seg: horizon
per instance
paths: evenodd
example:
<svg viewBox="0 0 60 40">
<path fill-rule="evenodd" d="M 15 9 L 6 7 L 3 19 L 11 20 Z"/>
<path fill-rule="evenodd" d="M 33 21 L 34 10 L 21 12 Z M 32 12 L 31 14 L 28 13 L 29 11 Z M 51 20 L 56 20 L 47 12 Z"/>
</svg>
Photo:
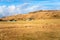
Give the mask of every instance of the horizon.
<svg viewBox="0 0 60 40">
<path fill-rule="evenodd" d="M 54 11 L 52 12 L 56 11 L 60 11 L 60 10 L 37 10 L 39 11 L 34 11 L 26 13 L 24 13 L 13 15 L 11 15 L 7 16 L 9 15 L 1 17 L 0 18 L 10 17 L 11 16 L 22 15 L 20 14 L 24 15 L 22 14 L 27 14 L 36 12 L 43 11 L 41 12 L 46 11 Z"/>
<path fill-rule="evenodd" d="M 60 0 L 24 0 L 26 1 L 22 0 L 0 0 L 0 17 L 8 16 L 20 14 L 23 14 L 35 11 L 42 10 L 60 10 Z"/>
</svg>

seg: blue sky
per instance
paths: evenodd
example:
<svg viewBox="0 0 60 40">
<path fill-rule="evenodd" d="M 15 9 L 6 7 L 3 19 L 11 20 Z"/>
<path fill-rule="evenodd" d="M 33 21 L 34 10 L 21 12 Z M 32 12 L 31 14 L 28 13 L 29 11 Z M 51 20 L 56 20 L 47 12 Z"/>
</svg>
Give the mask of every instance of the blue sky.
<svg viewBox="0 0 60 40">
<path fill-rule="evenodd" d="M 13 15 L 20 14 L 22 14 L 34 11 L 41 10 L 60 10 L 60 0 L 0 0 L 0 17 Z"/>
</svg>

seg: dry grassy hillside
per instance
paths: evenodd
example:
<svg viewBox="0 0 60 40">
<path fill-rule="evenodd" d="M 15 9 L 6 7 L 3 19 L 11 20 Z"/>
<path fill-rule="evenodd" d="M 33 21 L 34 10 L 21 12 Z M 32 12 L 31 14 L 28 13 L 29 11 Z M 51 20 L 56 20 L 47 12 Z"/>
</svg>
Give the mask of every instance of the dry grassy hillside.
<svg viewBox="0 0 60 40">
<path fill-rule="evenodd" d="M 11 16 L 7 16 L 9 17 L 2 18 L 2 20 L 25 20 L 30 19 L 34 20 L 41 19 L 59 19 L 60 17 L 60 11 L 58 10 L 41 10 L 39 11 L 31 12 L 27 14 L 22 14 Z"/>
<path fill-rule="evenodd" d="M 4 17 L 4 18 L 0 19 L 0 40 L 60 40 L 60 11 L 57 10 L 40 10 L 40 11 L 31 12 L 27 14 L 20 14 L 20 15 L 8 16 L 8 17 Z M 7 21 L 7 20 L 10 20 L 10 21 Z M 20 21 L 17 21 L 17 20 L 20 20 Z M 25 21 L 25 20 L 28 20 L 28 21 Z M 13 20 L 15 20 L 14 22 Z M 30 19 L 31 21 L 29 21 Z M 39 20 L 39 19 L 41 19 Z M 4 20 L 4 21 L 3 20 Z M 23 21 L 24 20 L 24 21 Z"/>
</svg>

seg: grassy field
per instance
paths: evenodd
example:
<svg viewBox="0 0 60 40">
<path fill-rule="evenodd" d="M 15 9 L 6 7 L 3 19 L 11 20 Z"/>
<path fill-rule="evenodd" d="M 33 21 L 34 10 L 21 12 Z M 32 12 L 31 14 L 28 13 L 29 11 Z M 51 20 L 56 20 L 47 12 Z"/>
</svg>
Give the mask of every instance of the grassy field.
<svg viewBox="0 0 60 40">
<path fill-rule="evenodd" d="M 38 20 L 26 21 L 22 21 L 10 22 L 11 21 L 4 22 L 6 21 L 2 22 L 4 21 L 0 22 L 0 40 L 60 40 L 60 19 L 40 19 L 42 20 Z"/>
</svg>

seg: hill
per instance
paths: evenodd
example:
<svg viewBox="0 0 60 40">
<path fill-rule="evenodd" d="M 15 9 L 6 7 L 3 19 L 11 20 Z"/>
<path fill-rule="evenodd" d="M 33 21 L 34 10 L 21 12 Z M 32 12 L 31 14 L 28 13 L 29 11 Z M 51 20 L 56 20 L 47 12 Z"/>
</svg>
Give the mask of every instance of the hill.
<svg viewBox="0 0 60 40">
<path fill-rule="evenodd" d="M 6 20 L 4 21 L 8 20 L 12 20 L 10 21 L 15 20 L 28 20 L 26 19 L 30 20 L 34 20 L 45 19 L 60 19 L 60 10 L 41 10 L 39 11 L 31 12 L 27 14 L 21 14 L 10 16 L 5 17 L 1 19 L 0 20 Z"/>
<path fill-rule="evenodd" d="M 22 14 L 11 16 L 5 17 L 0 19 L 0 40 L 60 40 L 60 12 L 57 10 L 41 10 L 39 11 L 31 12 L 27 14 Z M 25 20 L 23 21 L 17 21 L 19 20 Z M 34 20 L 32 21 L 26 21 L 28 20 Z M 11 20 L 9 21 L 6 20 Z M 16 21 L 13 21 L 14 20 Z M 14 22 L 11 22 L 12 21 Z"/>
</svg>

